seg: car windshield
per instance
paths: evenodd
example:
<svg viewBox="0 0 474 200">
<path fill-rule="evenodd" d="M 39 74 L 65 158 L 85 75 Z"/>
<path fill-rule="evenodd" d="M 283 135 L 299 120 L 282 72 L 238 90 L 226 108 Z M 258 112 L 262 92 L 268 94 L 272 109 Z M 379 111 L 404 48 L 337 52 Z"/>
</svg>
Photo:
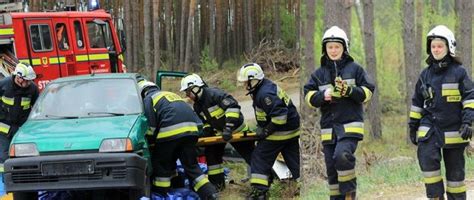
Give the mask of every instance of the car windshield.
<svg viewBox="0 0 474 200">
<path fill-rule="evenodd" d="M 50 83 L 36 103 L 29 118 L 32 119 L 67 119 L 91 117 L 116 116 L 142 113 L 141 101 L 139 97 L 136 85 L 134 79 L 105 79 L 83 80 L 71 81 L 54 83 Z"/>
</svg>

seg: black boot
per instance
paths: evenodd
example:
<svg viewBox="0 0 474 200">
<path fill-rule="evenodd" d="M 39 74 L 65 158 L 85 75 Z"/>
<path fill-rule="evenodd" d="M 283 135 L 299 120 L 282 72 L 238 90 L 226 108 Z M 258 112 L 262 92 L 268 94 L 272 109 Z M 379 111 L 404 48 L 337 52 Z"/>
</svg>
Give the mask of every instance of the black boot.
<svg viewBox="0 0 474 200">
<path fill-rule="evenodd" d="M 266 200 L 268 199 L 267 192 L 267 191 L 260 190 L 256 188 L 252 188 L 252 190 L 250 194 L 248 195 L 246 199 L 249 200 Z"/>
</svg>

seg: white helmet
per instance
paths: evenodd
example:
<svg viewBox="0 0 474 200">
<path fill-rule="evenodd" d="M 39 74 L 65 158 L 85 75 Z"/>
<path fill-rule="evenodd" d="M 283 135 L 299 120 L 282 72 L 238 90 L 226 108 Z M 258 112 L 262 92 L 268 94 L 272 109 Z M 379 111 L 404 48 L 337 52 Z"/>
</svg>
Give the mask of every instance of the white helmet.
<svg viewBox="0 0 474 200">
<path fill-rule="evenodd" d="M 185 77 L 181 80 L 181 87 L 180 91 L 184 91 L 195 86 L 201 87 L 205 85 L 204 81 L 202 79 L 199 75 L 195 74 L 192 74 Z"/>
<path fill-rule="evenodd" d="M 141 80 L 137 83 L 140 91 L 141 96 L 144 98 L 146 95 L 146 93 L 149 89 L 154 88 L 158 89 L 159 91 L 159 87 L 154 83 L 143 79 L 144 80 Z"/>
<path fill-rule="evenodd" d="M 254 63 L 250 63 L 242 66 L 239 72 L 238 79 L 238 81 L 243 82 L 256 79 L 257 80 L 262 80 L 264 77 L 264 73 L 262 69 L 258 64 Z"/>
<path fill-rule="evenodd" d="M 447 43 L 449 50 L 450 55 L 455 58 L 456 41 L 453 33 L 450 29 L 443 25 L 439 25 L 435 27 L 427 34 L 427 54 L 431 54 L 431 49 L 430 44 L 431 46 L 431 41 L 435 38 L 440 38 L 444 39 Z"/>
<path fill-rule="evenodd" d="M 16 66 L 14 71 L 13 74 L 14 75 L 18 76 L 26 80 L 33 80 L 36 78 L 36 74 L 32 67 L 28 64 L 22 63 L 18 63 Z"/>
<path fill-rule="evenodd" d="M 329 42 L 339 42 L 343 44 L 345 51 L 349 52 L 349 40 L 345 32 L 340 28 L 336 26 L 331 26 L 324 34 L 322 40 L 323 53 L 326 51 L 325 48 L 326 43 Z"/>
</svg>

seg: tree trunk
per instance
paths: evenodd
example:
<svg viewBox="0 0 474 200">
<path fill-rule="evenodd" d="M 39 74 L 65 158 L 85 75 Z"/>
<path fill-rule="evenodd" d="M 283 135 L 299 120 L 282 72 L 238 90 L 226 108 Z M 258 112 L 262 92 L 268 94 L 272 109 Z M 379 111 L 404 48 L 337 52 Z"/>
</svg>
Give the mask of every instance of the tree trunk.
<svg viewBox="0 0 474 200">
<path fill-rule="evenodd" d="M 125 54 L 125 62 L 128 69 L 126 69 L 130 72 L 132 71 L 133 59 L 133 48 L 132 44 L 133 40 L 133 28 L 131 25 L 133 24 L 132 13 L 132 2 L 130 1 L 124 1 L 124 26 L 126 33 L 126 46 L 127 48 Z"/>
<path fill-rule="evenodd" d="M 224 18 L 223 4 L 223 0 L 216 0 L 216 16 L 215 14 L 216 20 L 216 56 L 219 67 L 220 68 L 222 67 L 223 59 L 223 40 L 225 31 L 224 24 L 225 16 Z"/>
<path fill-rule="evenodd" d="M 364 20 L 364 24 L 363 28 L 364 32 L 364 45 L 367 69 L 368 75 L 375 85 L 377 85 L 377 76 L 376 59 L 375 46 L 374 27 L 373 23 L 374 19 L 373 0 L 364 0 L 363 4 Z M 382 116 L 379 106 L 378 91 L 377 89 L 373 94 L 372 98 L 368 106 L 368 117 L 371 124 L 371 135 L 377 139 L 381 139 L 382 134 L 382 130 L 380 116 Z"/>
<path fill-rule="evenodd" d="M 188 28 L 187 24 L 188 18 L 188 11 L 189 1 L 187 0 L 182 0 L 181 3 L 181 8 L 179 36 L 180 36 L 179 43 L 179 62 L 180 70 L 184 70 L 185 60 L 185 56 L 187 41 L 186 43 L 187 38 L 187 34 Z"/>
<path fill-rule="evenodd" d="M 139 32 L 140 26 L 140 22 L 139 18 L 140 18 L 139 14 L 140 2 L 138 1 L 132 1 L 132 5 L 133 11 L 132 13 L 133 21 L 132 25 L 133 29 L 133 60 L 132 71 L 137 73 L 140 69 L 139 68 L 139 61 L 140 63 L 139 56 L 140 58 L 139 52 L 141 40 L 140 39 L 140 30 Z"/>
<path fill-rule="evenodd" d="M 274 0 L 274 5 L 273 22 L 274 20 L 273 27 L 273 38 L 274 40 L 278 40 L 281 38 L 280 34 L 281 30 L 280 23 L 281 23 L 280 16 L 280 0 Z"/>
<path fill-rule="evenodd" d="M 173 0 L 166 0 L 165 11 L 166 18 L 165 24 L 166 32 L 166 36 L 167 48 L 166 46 L 167 52 L 167 60 L 170 67 L 170 70 L 174 70 L 174 65 L 175 67 L 174 60 L 174 55 L 173 57 L 174 51 L 174 40 L 172 28 L 173 24 L 172 19 L 172 8 Z"/>
<path fill-rule="evenodd" d="M 415 28 L 415 17 L 414 15 L 415 11 L 414 4 L 414 0 L 404 0 L 403 7 L 403 20 L 404 26 L 403 30 L 404 52 L 404 56 L 406 84 L 406 98 L 405 96 L 406 104 L 406 109 L 407 117 L 409 116 L 410 108 L 412 103 L 411 98 L 414 93 L 414 89 L 417 79 L 418 74 L 416 74 L 416 68 L 420 67 L 416 65 L 416 60 L 421 59 L 418 57 L 416 57 L 416 51 L 417 51 L 414 39 L 416 37 Z M 407 134 L 407 142 L 409 142 L 409 135 Z M 409 133 L 408 128 L 407 133 Z"/>
<path fill-rule="evenodd" d="M 419 74 L 421 70 L 421 62 L 423 57 L 425 57 L 421 55 L 425 55 L 422 50 L 422 44 L 423 38 L 425 34 L 423 30 L 423 16 L 424 8 L 423 1 L 421 0 L 416 0 L 416 27 L 415 34 L 416 32 L 415 45 L 415 58 L 417 58 L 414 62 L 414 72 L 415 74 Z"/>
<path fill-rule="evenodd" d="M 143 12 L 144 18 L 143 16 L 144 32 L 143 49 L 144 61 L 145 61 L 144 65 L 145 71 L 149 72 L 151 76 L 150 77 L 154 74 L 152 72 L 153 70 L 152 65 L 153 57 L 152 59 L 151 49 L 151 45 L 153 41 L 153 38 L 151 37 L 152 25 L 151 9 L 152 3 L 151 5 L 151 0 L 143 0 Z"/>
<path fill-rule="evenodd" d="M 252 0 L 244 0 L 245 23 L 244 30 L 245 35 L 246 47 L 245 49 L 248 54 L 252 49 L 253 47 L 253 17 Z"/>
<path fill-rule="evenodd" d="M 456 30 L 457 42 L 458 46 L 457 51 L 457 56 L 462 60 L 463 64 L 467 71 L 469 76 L 473 75 L 472 74 L 472 10 L 473 2 L 470 0 L 455 0 L 459 3 L 460 10 L 458 10 L 458 21 L 459 23 L 458 30 Z"/>
<path fill-rule="evenodd" d="M 154 64 L 152 68 L 152 73 L 150 77 L 152 77 L 152 80 L 156 80 L 156 72 L 161 68 L 161 64 L 160 55 L 161 54 L 160 47 L 160 31 L 162 26 L 160 24 L 161 4 L 160 0 L 153 0 L 153 15 L 152 13 L 153 19 L 153 26 L 154 50 L 153 52 L 154 54 L 153 62 Z"/>
<path fill-rule="evenodd" d="M 196 4 L 196 1 L 194 0 L 190 0 L 188 21 L 187 25 L 188 27 L 187 31 L 186 48 L 185 56 L 184 69 L 185 72 L 188 72 L 190 68 L 191 54 L 192 45 L 191 41 L 192 41 L 193 22 Z"/>
<path fill-rule="evenodd" d="M 349 38 L 350 39 L 351 11 L 351 6 L 350 0 L 324 0 L 324 7 L 325 11 L 324 18 L 324 30 L 326 30 L 331 27 L 333 26 L 337 26 L 344 30 Z"/>
<path fill-rule="evenodd" d="M 216 57 L 216 36 L 215 31 L 216 22 L 215 24 L 216 10 L 216 0 L 209 0 L 209 17 L 210 21 L 209 26 L 209 55 L 210 59 L 215 59 Z"/>
<path fill-rule="evenodd" d="M 301 161 L 302 187 L 303 194 L 308 193 L 315 178 L 322 173 L 324 167 L 321 167 L 321 149 L 319 136 L 320 130 L 318 120 L 319 122 L 319 117 L 318 112 L 310 108 L 305 102 L 303 92 L 303 88 L 311 74 L 315 70 L 314 47 L 314 38 L 316 18 L 315 15 L 316 8 L 315 7 L 315 1 L 311 0 L 305 0 L 306 13 L 304 27 L 301 32 L 301 34 L 305 34 L 301 37 L 304 38 L 304 49 L 300 49 L 301 57 L 304 58 L 302 72 L 301 70 L 300 85 L 300 108 L 302 124 L 301 131 L 301 147 L 300 145 L 301 153 Z"/>
<path fill-rule="evenodd" d="M 201 4 L 201 7 L 196 6 L 195 10 L 194 19 L 194 23 L 193 27 L 194 29 L 193 40 L 192 57 L 191 66 L 194 66 L 193 71 L 198 71 L 197 67 L 195 66 L 199 66 L 200 58 L 201 44 L 200 46 L 201 40 L 200 35 L 201 37 L 200 28 L 201 25 L 200 16 L 202 17 L 202 12 L 203 8 Z M 201 1 L 202 0 L 196 0 L 196 5 L 200 5 Z"/>
</svg>

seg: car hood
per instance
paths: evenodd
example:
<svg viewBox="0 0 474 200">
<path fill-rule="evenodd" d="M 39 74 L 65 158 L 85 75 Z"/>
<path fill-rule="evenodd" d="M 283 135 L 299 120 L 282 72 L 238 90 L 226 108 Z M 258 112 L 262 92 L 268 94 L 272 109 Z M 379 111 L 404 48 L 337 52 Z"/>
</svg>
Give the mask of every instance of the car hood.
<svg viewBox="0 0 474 200">
<path fill-rule="evenodd" d="M 48 120 L 29 120 L 20 128 L 13 139 L 12 143 L 36 143 L 39 152 L 58 151 L 96 150 L 98 150 L 103 139 L 112 138 L 127 138 L 131 129 L 134 125 L 139 115 L 128 115 L 126 116 L 117 116 L 94 118 L 66 119 Z"/>
</svg>

